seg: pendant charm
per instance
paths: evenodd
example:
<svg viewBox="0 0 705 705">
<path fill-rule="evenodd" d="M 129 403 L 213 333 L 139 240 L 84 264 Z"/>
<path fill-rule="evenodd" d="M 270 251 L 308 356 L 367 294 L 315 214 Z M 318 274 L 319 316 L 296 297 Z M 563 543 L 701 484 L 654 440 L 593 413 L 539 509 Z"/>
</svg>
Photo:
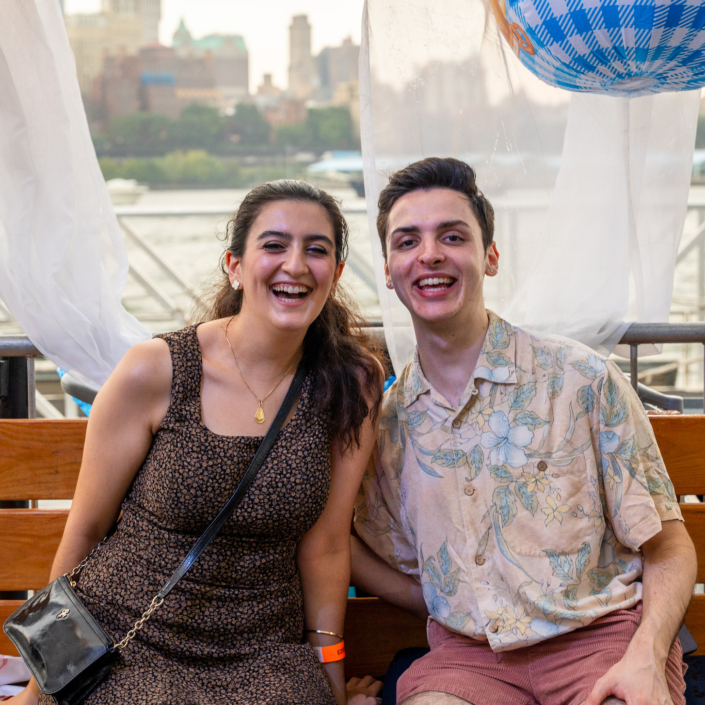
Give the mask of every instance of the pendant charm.
<svg viewBox="0 0 705 705">
<path fill-rule="evenodd" d="M 264 411 L 261 404 L 260 404 L 256 412 L 255 417 L 255 421 L 259 424 L 260 424 L 264 423 L 265 419 Z"/>
</svg>

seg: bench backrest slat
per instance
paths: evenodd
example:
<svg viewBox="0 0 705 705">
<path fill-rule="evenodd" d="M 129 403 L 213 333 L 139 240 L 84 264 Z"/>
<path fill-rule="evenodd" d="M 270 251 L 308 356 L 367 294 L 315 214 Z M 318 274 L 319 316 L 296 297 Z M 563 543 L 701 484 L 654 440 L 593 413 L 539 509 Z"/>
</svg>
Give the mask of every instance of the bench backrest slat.
<svg viewBox="0 0 705 705">
<path fill-rule="evenodd" d="M 0 500 L 69 499 L 73 496 L 80 466 L 86 431 L 87 420 L 0 420 Z"/>
</svg>

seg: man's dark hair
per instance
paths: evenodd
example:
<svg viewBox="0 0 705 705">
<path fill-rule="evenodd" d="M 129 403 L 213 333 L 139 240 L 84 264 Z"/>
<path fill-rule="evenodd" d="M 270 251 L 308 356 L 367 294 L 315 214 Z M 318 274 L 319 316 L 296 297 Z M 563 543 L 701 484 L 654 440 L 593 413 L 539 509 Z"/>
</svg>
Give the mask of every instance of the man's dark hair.
<svg viewBox="0 0 705 705">
<path fill-rule="evenodd" d="M 457 159 L 432 157 L 414 163 L 394 173 L 389 182 L 380 194 L 378 205 L 377 227 L 385 260 L 387 256 L 386 237 L 390 211 L 396 202 L 406 194 L 416 190 L 424 190 L 444 188 L 453 190 L 465 195 L 481 229 L 485 252 L 493 241 L 494 229 L 494 210 L 490 203 L 478 188 L 474 169 L 467 164 Z"/>
</svg>

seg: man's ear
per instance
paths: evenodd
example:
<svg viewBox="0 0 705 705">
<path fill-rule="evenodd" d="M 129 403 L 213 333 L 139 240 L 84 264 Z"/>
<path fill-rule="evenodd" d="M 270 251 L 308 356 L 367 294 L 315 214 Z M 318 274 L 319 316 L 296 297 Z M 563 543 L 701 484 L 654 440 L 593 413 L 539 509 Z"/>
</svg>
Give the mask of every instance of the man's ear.
<svg viewBox="0 0 705 705">
<path fill-rule="evenodd" d="M 486 260 L 486 265 L 485 272 L 487 276 L 496 276 L 499 270 L 499 257 L 500 257 L 496 242 L 492 242 L 487 249 L 485 260 Z"/>
<path fill-rule="evenodd" d="M 387 288 L 392 289 L 394 288 L 389 269 L 387 260 L 385 257 L 384 262 L 384 271 L 386 284 Z"/>
</svg>

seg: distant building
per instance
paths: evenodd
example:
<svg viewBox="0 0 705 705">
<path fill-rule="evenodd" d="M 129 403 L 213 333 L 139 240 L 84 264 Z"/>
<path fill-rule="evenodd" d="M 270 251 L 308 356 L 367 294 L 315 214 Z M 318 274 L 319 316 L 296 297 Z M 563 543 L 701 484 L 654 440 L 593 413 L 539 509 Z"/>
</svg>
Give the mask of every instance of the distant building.
<svg viewBox="0 0 705 705">
<path fill-rule="evenodd" d="M 159 41 L 159 25 L 161 18 L 161 0 L 141 0 L 142 34 L 142 44 L 147 45 L 155 43 Z"/>
<path fill-rule="evenodd" d="M 93 81 L 101 72 L 105 58 L 109 56 L 128 55 L 135 55 L 141 46 L 157 41 L 159 23 L 161 12 L 161 0 L 102 0 L 102 9 L 99 13 L 65 15 L 65 21 L 68 37 L 75 57 L 80 89 L 85 96 L 91 89 Z"/>
<path fill-rule="evenodd" d="M 243 37 L 239 35 L 212 34 L 199 39 L 193 38 L 182 19 L 173 37 L 172 47 L 181 58 L 198 57 L 208 60 L 212 69 L 215 89 L 220 91 L 220 108 L 226 111 L 247 98 L 249 94 L 249 58 L 247 48 Z"/>
<path fill-rule="evenodd" d="M 358 78 L 358 66 L 360 46 L 353 44 L 352 39 L 348 36 L 339 47 L 324 47 L 316 58 L 319 80 L 318 98 L 322 101 L 331 101 L 339 85 L 348 83 L 352 81 L 357 82 Z"/>
<path fill-rule="evenodd" d="M 90 92 L 94 80 L 102 71 L 104 59 L 108 56 L 136 54 L 143 43 L 143 24 L 142 13 L 144 0 L 102 0 L 102 11 L 98 13 L 65 15 L 67 33 L 75 58 L 79 85 L 84 96 Z"/>
<path fill-rule="evenodd" d="M 290 48 L 289 53 L 290 60 L 288 72 L 289 84 L 289 92 L 298 100 L 306 100 L 313 97 L 319 85 L 319 77 L 316 63 L 311 52 L 311 28 L 306 15 L 293 16 L 289 31 Z"/>
<path fill-rule="evenodd" d="M 274 85 L 272 75 L 271 73 L 264 73 L 262 84 L 259 85 L 256 94 L 257 98 L 261 98 L 265 99 L 278 97 L 282 93 L 281 89 Z"/>
</svg>

